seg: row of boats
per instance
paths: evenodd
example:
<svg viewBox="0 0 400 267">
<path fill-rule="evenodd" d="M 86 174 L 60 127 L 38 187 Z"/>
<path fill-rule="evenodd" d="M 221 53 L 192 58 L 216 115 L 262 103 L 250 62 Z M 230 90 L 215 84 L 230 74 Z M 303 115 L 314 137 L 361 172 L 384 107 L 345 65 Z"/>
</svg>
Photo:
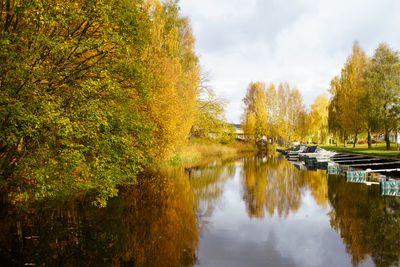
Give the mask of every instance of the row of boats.
<svg viewBox="0 0 400 267">
<path fill-rule="evenodd" d="M 289 159 L 294 160 L 298 159 L 301 160 L 308 158 L 315 158 L 319 160 L 328 160 L 333 156 L 337 153 L 336 152 L 325 150 L 318 146 L 310 146 L 302 145 L 302 144 L 292 148 L 290 148 L 286 150 L 279 150 L 278 148 L 278 152 L 280 152 L 284 155 L 286 155 Z"/>
<path fill-rule="evenodd" d="M 298 146 L 284 150 L 278 149 L 277 151 L 286 156 L 293 165 L 300 170 L 317 170 L 319 169 L 326 170 L 328 174 L 345 175 L 347 182 L 358 183 L 363 183 L 368 185 L 375 184 L 381 184 L 381 195 L 400 196 L 400 180 L 393 179 L 392 174 L 396 173 L 400 173 L 400 161 L 377 158 L 359 155 L 350 155 L 326 150 L 317 146 L 298 145 Z M 380 174 L 385 173 L 386 175 Z"/>
</svg>

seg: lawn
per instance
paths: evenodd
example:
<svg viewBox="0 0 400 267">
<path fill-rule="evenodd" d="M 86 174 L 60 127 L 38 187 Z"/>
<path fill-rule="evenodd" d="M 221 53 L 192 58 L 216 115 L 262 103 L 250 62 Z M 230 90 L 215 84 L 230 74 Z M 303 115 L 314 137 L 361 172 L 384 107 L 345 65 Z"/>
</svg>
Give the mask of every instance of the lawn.
<svg viewBox="0 0 400 267">
<path fill-rule="evenodd" d="M 336 147 L 336 145 L 321 145 L 321 147 L 327 150 L 332 150 L 340 152 L 356 153 L 361 154 L 365 154 L 383 156 L 396 157 L 400 157 L 400 151 L 397 151 L 397 147 L 396 144 L 391 144 L 391 150 L 386 150 L 386 144 L 384 143 L 376 143 L 378 144 L 373 144 L 371 149 L 368 149 L 368 145 L 366 144 L 362 144 L 356 145 L 356 149 L 355 147 L 354 149 L 352 144 L 347 145 L 347 147 L 343 147 L 343 145 L 340 145 Z"/>
</svg>

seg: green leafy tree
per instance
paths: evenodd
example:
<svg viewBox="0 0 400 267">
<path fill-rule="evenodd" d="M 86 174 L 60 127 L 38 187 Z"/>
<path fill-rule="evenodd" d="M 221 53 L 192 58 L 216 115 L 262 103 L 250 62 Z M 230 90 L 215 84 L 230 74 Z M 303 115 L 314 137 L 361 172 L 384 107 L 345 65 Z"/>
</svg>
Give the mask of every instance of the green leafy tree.
<svg viewBox="0 0 400 267">
<path fill-rule="evenodd" d="M 228 143 L 234 140 L 236 131 L 226 120 L 225 112 L 226 102 L 225 100 L 216 96 L 214 91 L 209 84 L 209 74 L 204 72 L 201 76 L 201 81 L 199 87 L 199 93 L 197 97 L 197 107 L 196 118 L 192 126 L 190 136 L 216 140 L 223 143 Z"/>
<path fill-rule="evenodd" d="M 112 1 L 78 1 L 58 2 L 41 0 L 37 1 L 6 1 L 1 3 L 0 32 L 0 117 L 0 155 L 1 177 L 13 191 L 15 199 L 43 197 L 69 193 L 84 189 L 97 189 L 101 199 L 117 194 L 116 183 L 134 181 L 135 175 L 148 161 L 145 150 L 151 148 L 151 122 L 140 109 L 140 105 L 146 100 L 147 90 L 141 83 L 147 79 L 141 72 L 144 63 L 139 54 L 145 51 L 149 38 L 148 26 L 150 21 L 140 2 Z M 129 56 L 135 64 L 128 64 L 125 58 Z"/>
<path fill-rule="evenodd" d="M 366 103 L 371 103 L 371 114 L 369 121 L 372 129 L 380 122 L 385 135 L 386 146 L 389 151 L 390 148 L 390 142 L 389 135 L 391 131 L 397 131 L 397 126 L 399 119 L 400 111 L 399 107 L 400 95 L 400 62 L 399 53 L 390 48 L 390 47 L 382 42 L 376 50 L 371 62 L 366 73 L 367 94 L 365 95 Z"/>
<path fill-rule="evenodd" d="M 87 190 L 96 190 L 100 204 L 104 205 L 107 198 L 118 193 L 117 184 L 135 182 L 135 176 L 156 157 L 165 157 L 178 144 L 187 138 L 195 116 L 195 108 L 199 76 L 198 59 L 194 51 L 194 40 L 188 20 L 180 16 L 177 1 L 169 1 L 162 4 L 158 1 L 97 0 L 79 1 L 61 1 L 39 0 L 35 1 L 1 1 L 0 9 L 0 177 L 15 200 L 30 199 L 69 194 Z"/>
</svg>

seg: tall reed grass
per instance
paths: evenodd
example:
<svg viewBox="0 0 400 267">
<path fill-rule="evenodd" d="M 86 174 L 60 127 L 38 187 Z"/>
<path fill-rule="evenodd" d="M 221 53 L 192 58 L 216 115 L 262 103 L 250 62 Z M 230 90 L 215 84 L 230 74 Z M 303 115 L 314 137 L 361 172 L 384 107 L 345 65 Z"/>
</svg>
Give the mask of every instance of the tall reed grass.
<svg viewBox="0 0 400 267">
<path fill-rule="evenodd" d="M 177 165 L 183 165 L 186 167 L 188 167 L 201 164 L 203 162 L 208 161 L 219 158 L 225 158 L 230 157 L 248 152 L 253 152 L 253 153 L 257 151 L 257 147 L 252 144 L 235 142 L 230 144 L 222 144 L 208 141 L 196 140 L 190 140 L 184 145 L 177 149 L 174 155 L 170 159 L 166 160 L 163 164 L 176 166 Z"/>
</svg>

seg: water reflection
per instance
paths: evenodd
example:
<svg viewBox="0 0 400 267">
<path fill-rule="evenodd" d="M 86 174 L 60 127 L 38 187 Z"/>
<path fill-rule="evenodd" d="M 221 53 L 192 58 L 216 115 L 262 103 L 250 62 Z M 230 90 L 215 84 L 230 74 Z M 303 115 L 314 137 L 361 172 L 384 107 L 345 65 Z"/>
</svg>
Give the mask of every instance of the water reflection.
<svg viewBox="0 0 400 267">
<path fill-rule="evenodd" d="M 193 195 L 186 174 L 180 169 L 176 169 L 163 174 L 152 174 L 142 178 L 136 187 L 123 190 L 120 197 L 124 200 L 124 215 L 121 219 L 126 230 L 125 237 L 126 241 L 124 245 L 123 256 L 124 262 L 133 258 L 136 266 L 192 266 L 196 261 L 196 251 L 198 246 L 199 236 L 197 225 L 195 210 L 193 204 Z"/>
<path fill-rule="evenodd" d="M 298 210 L 302 202 L 302 196 L 307 188 L 311 191 L 316 202 L 323 208 L 327 208 L 328 197 L 327 176 L 325 171 L 317 171 L 313 172 L 307 171 L 301 171 L 293 167 L 293 165 L 287 161 L 274 156 L 261 154 L 255 157 L 245 159 L 242 172 L 243 198 L 247 205 L 247 211 L 250 217 L 263 218 L 266 211 L 271 217 L 277 212 L 278 216 L 286 218 L 290 212 L 294 213 Z"/>
<path fill-rule="evenodd" d="M 121 188 L 119 196 L 109 202 L 107 208 L 97 208 L 91 205 L 91 197 L 80 197 L 75 199 L 37 203 L 27 208 L 12 207 L 4 198 L 0 207 L 0 266 L 44 265 L 49 266 L 218 266 L 222 265 L 237 266 L 276 265 L 297 266 L 334 266 L 369 265 L 386 266 L 399 265 L 400 245 L 400 198 L 380 196 L 380 186 L 367 186 L 363 184 L 346 183 L 343 176 L 327 175 L 325 171 L 300 171 L 287 161 L 272 155 L 261 155 L 211 163 L 198 168 L 187 169 L 179 168 L 149 172 L 140 177 L 137 185 Z"/>
<path fill-rule="evenodd" d="M 1 209 L 0 228 L 0 266 L 9 266 L 38 265 L 53 266 L 192 266 L 196 261 L 196 251 L 198 246 L 199 236 L 197 228 L 195 210 L 193 206 L 193 196 L 187 177 L 182 169 L 167 174 L 153 173 L 141 177 L 137 186 L 128 188 L 123 188 L 119 197 L 110 201 L 105 209 L 93 207 L 88 199 L 81 199 L 56 203 L 40 203 L 25 210 L 13 208 L 3 201 L 4 205 Z"/>
<path fill-rule="evenodd" d="M 332 227 L 339 232 L 346 246 L 346 250 L 352 255 L 352 261 L 353 265 L 357 265 L 370 255 L 377 266 L 399 266 L 400 244 L 400 198 L 392 197 L 381 197 L 379 185 L 371 186 L 350 183 L 346 183 L 344 178 L 332 175 L 329 179 L 329 200 L 332 206 L 332 210 L 329 215 Z"/>
<path fill-rule="evenodd" d="M 215 207 L 224 191 L 224 186 L 227 180 L 233 177 L 236 171 L 235 161 L 231 160 L 226 160 L 219 162 L 215 162 L 199 167 L 187 170 L 189 177 L 190 184 L 192 188 L 194 196 L 194 202 L 197 212 L 197 216 L 199 219 L 200 229 L 203 229 L 206 224 L 208 223 L 207 218 L 212 216 Z"/>
</svg>

